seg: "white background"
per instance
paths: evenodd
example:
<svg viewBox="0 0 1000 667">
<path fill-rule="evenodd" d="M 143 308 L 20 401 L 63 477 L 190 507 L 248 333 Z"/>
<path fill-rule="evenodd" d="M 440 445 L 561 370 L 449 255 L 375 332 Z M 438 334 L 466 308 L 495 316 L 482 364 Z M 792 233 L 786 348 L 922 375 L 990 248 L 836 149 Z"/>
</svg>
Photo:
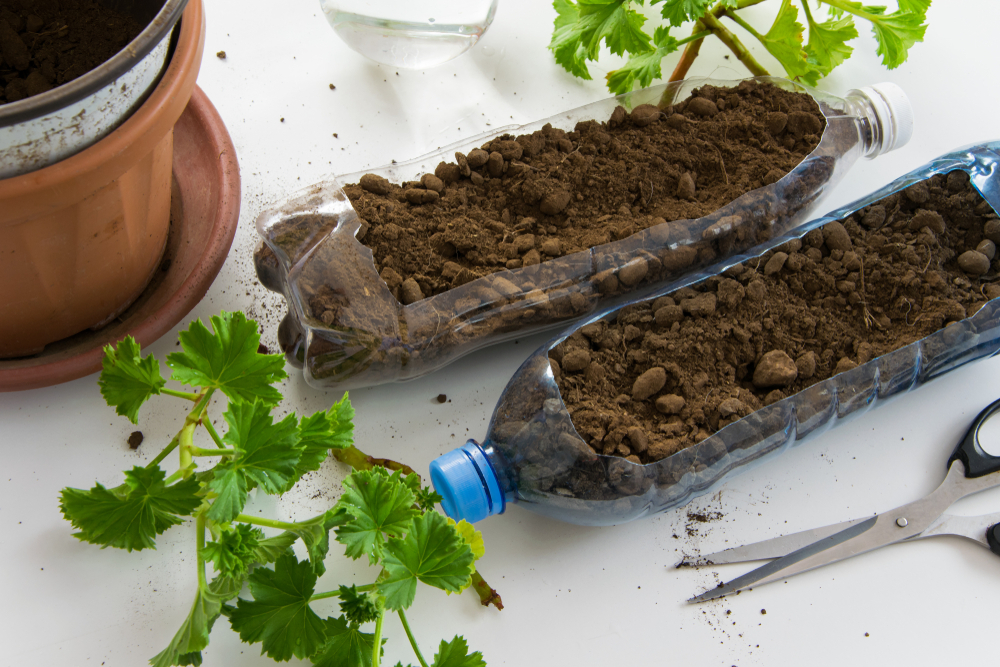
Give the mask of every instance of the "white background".
<svg viewBox="0 0 1000 667">
<path fill-rule="evenodd" d="M 946 537 L 890 548 L 719 601 L 687 606 L 685 599 L 747 570 L 743 566 L 674 570 L 680 557 L 865 515 L 915 500 L 941 481 L 946 458 L 975 413 L 1000 395 L 1000 359 L 975 363 L 727 482 L 719 493 L 653 518 L 610 528 L 585 528 L 548 521 L 517 507 L 480 525 L 488 549 L 478 568 L 503 597 L 504 611 L 481 607 L 473 593 L 450 597 L 422 586 L 409 617 L 429 661 L 441 639 L 462 633 L 491 665 L 872 665 L 995 664 L 1000 559 L 972 543 Z M 209 0 L 207 45 L 199 81 L 231 131 L 242 168 L 243 209 L 232 253 L 208 295 L 183 323 L 238 308 L 262 319 L 272 349 L 283 303 L 255 284 L 250 254 L 256 241 L 253 222 L 263 206 L 300 187 L 330 176 L 412 157 L 497 126 L 529 122 L 607 96 L 602 77 L 614 60 L 591 66 L 595 81 L 577 80 L 556 66 L 547 50 L 554 12 L 545 0 L 502 0 L 492 28 L 471 52 L 434 70 L 398 71 L 366 61 L 337 40 L 313 0 Z M 121 469 L 150 460 L 181 426 L 184 406 L 162 398 L 140 414 L 146 441 L 136 454 L 124 442 L 134 427 L 105 406 L 93 376 L 57 387 L 0 395 L 0 665 L 141 665 L 166 646 L 188 611 L 195 584 L 192 530 L 177 527 L 158 540 L 158 550 L 131 554 L 78 542 L 57 509 L 62 486 L 117 485 Z M 868 28 L 860 23 L 855 56 L 819 86 L 835 94 L 887 79 L 899 84 L 912 100 L 917 124 L 912 142 L 901 150 L 857 166 L 821 208 L 841 206 L 959 145 L 1000 138 L 1000 95 L 992 62 L 1000 9 L 991 1 L 939 2 L 929 12 L 929 30 L 906 64 L 891 73 L 880 66 Z M 416 381 L 352 392 L 359 448 L 409 463 L 424 473 L 430 460 L 470 437 L 483 438 L 494 405 L 518 364 L 547 337 L 535 336 L 472 354 L 440 372 Z M 308 517 L 335 503 L 345 469 L 332 462 L 283 499 L 256 498 L 252 509 L 283 519 Z M 207 667 L 272 665 L 243 643 L 222 618 L 205 653 Z M 295 374 L 284 386 L 286 408 L 303 414 L 327 406 L 340 395 L 312 390 Z M 741 78 L 745 73 L 715 44 L 707 41 L 691 74 Z M 337 557 L 319 586 L 370 582 L 377 572 Z M 391 616 L 384 664 L 415 662 L 399 622 Z M 954 507 L 957 513 L 1000 511 L 1000 491 L 994 489 Z M 160 359 L 175 349 L 176 329 L 150 348 Z M 768 1 L 750 22 L 766 27 L 778 4 Z M 705 524 L 689 521 L 688 512 L 720 512 L 722 518 Z M 761 62 L 781 73 L 760 46 L 749 45 Z M 321 615 L 338 613 L 335 600 L 315 605 Z"/>
</svg>

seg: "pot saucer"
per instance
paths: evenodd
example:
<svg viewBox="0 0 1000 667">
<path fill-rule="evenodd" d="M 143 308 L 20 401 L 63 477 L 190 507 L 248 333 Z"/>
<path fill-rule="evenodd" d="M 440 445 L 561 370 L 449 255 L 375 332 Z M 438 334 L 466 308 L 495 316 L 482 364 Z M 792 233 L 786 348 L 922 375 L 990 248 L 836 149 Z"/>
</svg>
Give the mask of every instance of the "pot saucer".
<svg viewBox="0 0 1000 667">
<path fill-rule="evenodd" d="M 172 169 L 171 226 L 161 267 L 139 298 L 113 322 L 96 331 L 88 330 L 46 346 L 43 352 L 31 357 L 0 360 L 0 391 L 15 391 L 51 386 L 100 371 L 104 345 L 116 343 L 130 333 L 142 346 L 148 345 L 170 330 L 201 300 L 223 265 L 236 232 L 240 206 L 240 176 L 235 150 L 221 117 L 202 90 L 196 86 L 189 103 L 175 125 Z"/>
</svg>

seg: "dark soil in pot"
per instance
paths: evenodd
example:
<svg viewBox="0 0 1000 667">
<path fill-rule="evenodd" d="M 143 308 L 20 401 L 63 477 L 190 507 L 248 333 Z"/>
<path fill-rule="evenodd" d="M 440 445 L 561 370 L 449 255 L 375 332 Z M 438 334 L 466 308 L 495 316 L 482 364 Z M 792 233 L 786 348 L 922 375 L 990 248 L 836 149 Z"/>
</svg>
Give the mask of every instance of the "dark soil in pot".
<svg viewBox="0 0 1000 667">
<path fill-rule="evenodd" d="M 358 239 L 373 250 L 375 265 L 397 299 L 407 304 L 496 272 L 528 266 L 621 239 L 663 222 L 700 218 L 752 190 L 777 181 L 795 167 L 817 146 L 826 123 L 815 101 L 807 94 L 785 91 L 768 84 L 745 83 L 735 88 L 701 87 L 688 99 L 664 110 L 645 104 L 628 112 L 620 106 L 606 122 L 585 121 L 569 133 L 549 126 L 530 135 L 499 137 L 467 155 L 456 154 L 456 163 L 442 163 L 419 181 L 396 185 L 373 174 L 343 188 L 364 223 Z M 615 284 L 602 285 L 602 292 L 617 290 L 617 278 Z M 660 267 L 647 267 L 650 276 Z"/>
<path fill-rule="evenodd" d="M 126 14 L 112 10 L 96 0 L 0 0 L 0 104 L 18 101 L 44 92 L 77 78 L 110 59 L 132 41 L 145 27 Z"/>
<path fill-rule="evenodd" d="M 990 299 L 1000 296 L 996 243 L 1000 242 L 1000 218 L 972 187 L 963 171 L 924 180 L 843 220 L 829 224 L 762 256 L 688 288 L 622 309 L 614 319 L 583 326 L 550 352 L 550 362 L 575 428 L 596 453 L 621 456 L 636 463 L 654 462 L 701 441 L 733 421 L 831 376 L 916 341 L 951 323 L 972 315 Z"/>
</svg>

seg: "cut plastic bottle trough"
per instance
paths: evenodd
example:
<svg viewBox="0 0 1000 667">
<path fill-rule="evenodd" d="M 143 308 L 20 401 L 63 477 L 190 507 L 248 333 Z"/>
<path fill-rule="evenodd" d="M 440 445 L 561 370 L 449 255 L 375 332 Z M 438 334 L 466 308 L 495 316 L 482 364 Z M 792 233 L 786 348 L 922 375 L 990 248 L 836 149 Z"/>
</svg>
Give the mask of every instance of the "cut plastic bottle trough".
<svg viewBox="0 0 1000 667">
<path fill-rule="evenodd" d="M 366 174 L 358 173 L 312 186 L 261 214 L 256 223 L 265 244 L 256 253 L 256 270 L 263 285 L 285 295 L 289 311 L 279 328 L 279 340 L 291 364 L 302 367 L 306 380 L 315 387 L 345 389 L 416 378 L 444 366 L 476 349 L 578 320 L 604 308 L 669 288 L 690 273 L 777 236 L 807 221 L 822 198 L 860 157 L 873 158 L 906 143 L 912 131 L 912 113 L 901 89 L 889 83 L 853 91 L 841 99 L 782 79 L 761 78 L 730 82 L 690 80 L 607 99 L 518 128 L 507 127 L 408 162 L 375 170 L 374 174 L 397 184 L 418 180 L 460 152 L 459 166 L 469 152 L 502 135 L 544 133 L 546 125 L 571 130 L 581 121 L 624 117 L 625 109 L 648 104 L 671 106 L 663 100 L 683 100 L 702 86 L 751 89 L 767 85 L 813 96 L 826 122 L 816 148 L 782 178 L 743 195 L 702 218 L 659 223 L 622 239 L 517 268 L 504 270 L 453 286 L 449 290 L 403 305 L 377 271 L 370 250 L 355 237 L 366 228 L 339 183 L 358 183 Z M 485 166 L 467 175 L 482 178 L 522 178 L 530 167 L 512 158 L 490 176 Z M 543 205 L 536 221 L 561 222 L 556 215 L 547 216 Z M 773 141 L 762 129 L 761 146 Z"/>
</svg>

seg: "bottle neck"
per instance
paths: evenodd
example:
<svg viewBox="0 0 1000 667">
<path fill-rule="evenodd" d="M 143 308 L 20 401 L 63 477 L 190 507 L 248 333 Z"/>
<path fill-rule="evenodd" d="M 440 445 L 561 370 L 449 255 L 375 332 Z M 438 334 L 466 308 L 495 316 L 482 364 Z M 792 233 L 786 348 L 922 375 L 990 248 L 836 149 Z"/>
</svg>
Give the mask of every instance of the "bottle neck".
<svg viewBox="0 0 1000 667">
<path fill-rule="evenodd" d="M 505 511 L 508 494 L 505 485 L 509 478 L 508 469 L 499 453 L 491 446 L 484 447 L 471 438 L 462 446 L 435 459 L 430 465 L 431 480 L 436 492 L 442 496 L 442 507 L 448 516 L 456 520 L 465 520 L 472 523 Z"/>
<path fill-rule="evenodd" d="M 884 131 L 876 113 L 869 100 L 859 95 L 848 95 L 845 99 L 848 114 L 856 119 L 863 148 L 862 156 L 869 159 L 876 157 L 883 152 Z"/>
<path fill-rule="evenodd" d="M 849 91 L 845 97 L 846 111 L 856 119 L 863 146 L 863 156 L 870 159 L 906 144 L 912 134 L 913 122 L 912 108 L 904 93 L 896 86 L 884 83 Z"/>
</svg>

